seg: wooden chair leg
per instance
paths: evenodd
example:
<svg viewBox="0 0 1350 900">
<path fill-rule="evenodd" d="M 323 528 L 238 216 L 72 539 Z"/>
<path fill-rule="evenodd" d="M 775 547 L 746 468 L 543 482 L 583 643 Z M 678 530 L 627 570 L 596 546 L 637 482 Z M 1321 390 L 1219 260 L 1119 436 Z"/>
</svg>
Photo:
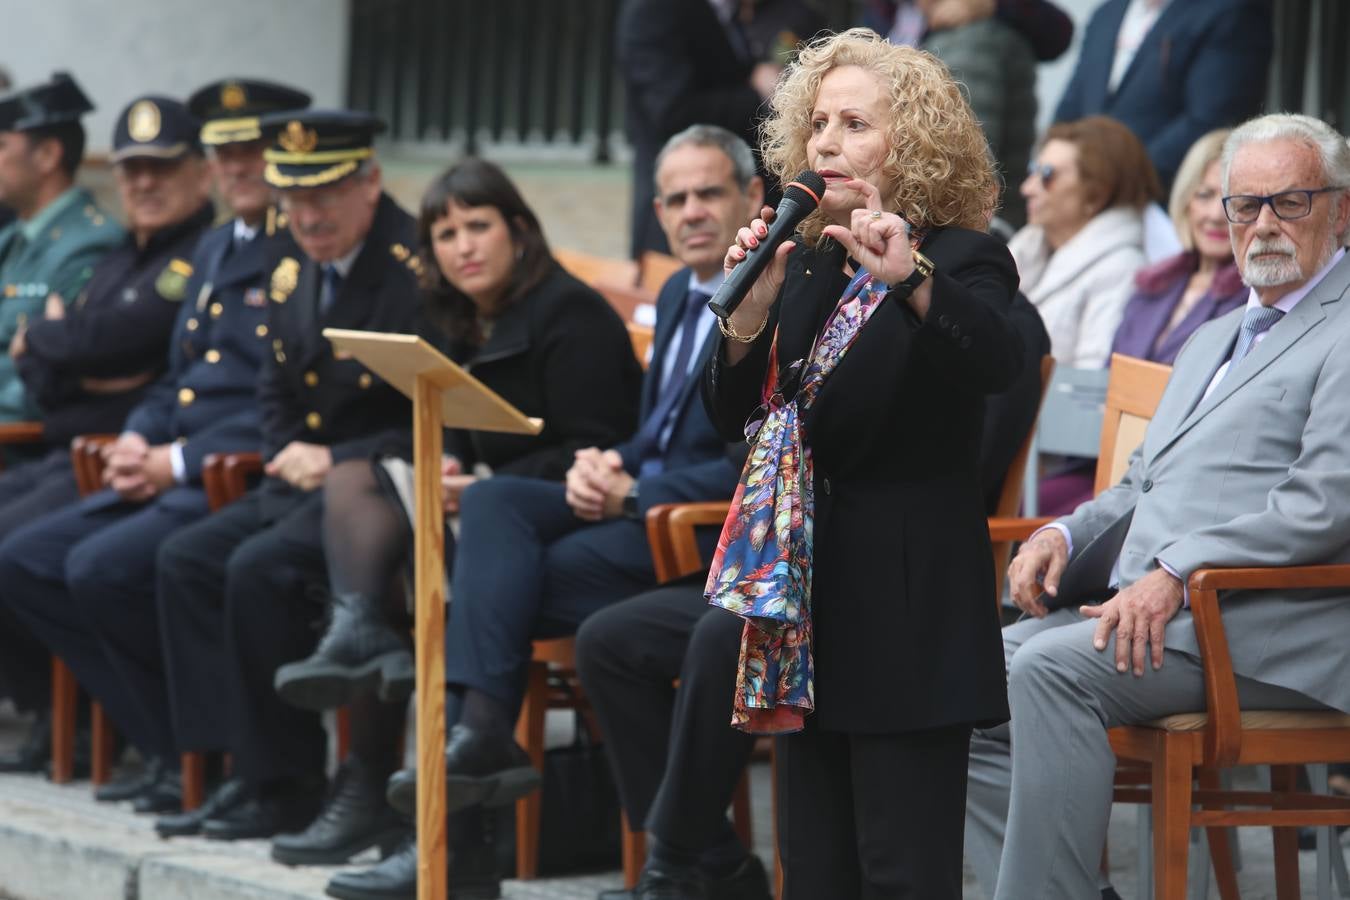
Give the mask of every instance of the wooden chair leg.
<svg viewBox="0 0 1350 900">
<path fill-rule="evenodd" d="M 205 798 L 205 776 L 206 758 L 203 752 L 184 752 L 180 757 L 182 788 L 182 808 L 184 812 L 193 810 L 201 806 Z"/>
<path fill-rule="evenodd" d="M 1192 786 L 1192 774 L 1188 746 L 1184 737 L 1177 739 L 1163 733 L 1157 739 L 1164 748 L 1161 760 L 1155 759 L 1152 769 L 1152 801 L 1154 860 L 1154 900 L 1186 900 Z"/>
<path fill-rule="evenodd" d="M 1240 893 L 1237 882 L 1231 840 L 1231 829 L 1223 827 L 1206 828 L 1206 835 L 1210 859 L 1215 876 L 1221 900 L 1240 900 Z M 1213 769 L 1202 769 L 1196 774 L 1200 789 L 1217 791 L 1222 789 L 1220 773 Z"/>
<path fill-rule="evenodd" d="M 115 739 L 115 733 L 111 722 L 106 715 L 100 703 L 91 703 L 91 782 L 96 786 L 107 783 L 111 778 Z"/>
<path fill-rule="evenodd" d="M 74 778 L 74 750 L 76 723 L 78 688 L 74 675 L 60 659 L 53 655 L 51 683 L 52 701 L 51 721 L 52 737 L 52 780 L 57 783 L 67 783 Z"/>
<path fill-rule="evenodd" d="M 622 862 L 625 888 L 630 890 L 635 887 L 646 858 L 645 840 L 646 832 L 634 830 L 629 822 L 626 812 L 621 812 Z"/>
<path fill-rule="evenodd" d="M 336 748 L 336 756 L 339 763 L 345 761 L 349 755 L 350 743 L 350 708 L 344 706 L 337 709 L 335 714 Z"/>
<path fill-rule="evenodd" d="M 525 694 L 516 731 L 516 739 L 527 752 L 534 767 L 542 772 L 544 761 L 544 720 L 547 709 L 548 669 L 545 663 L 532 662 L 529 669 Z M 516 801 L 517 863 L 517 879 L 533 880 L 538 874 L 539 840 L 542 809 L 542 791 L 535 791 Z"/>
<path fill-rule="evenodd" d="M 753 828 L 750 799 L 749 773 L 747 768 L 736 787 L 732 802 L 732 819 L 735 832 L 745 847 L 753 851 Z"/>
<path fill-rule="evenodd" d="M 1274 827 L 1273 832 L 1274 858 L 1277 900 L 1297 900 L 1300 896 L 1300 883 L 1298 866 L 1297 827 Z M 1272 792 L 1293 792 L 1297 790 L 1297 766 L 1271 766 L 1270 775 Z"/>
</svg>

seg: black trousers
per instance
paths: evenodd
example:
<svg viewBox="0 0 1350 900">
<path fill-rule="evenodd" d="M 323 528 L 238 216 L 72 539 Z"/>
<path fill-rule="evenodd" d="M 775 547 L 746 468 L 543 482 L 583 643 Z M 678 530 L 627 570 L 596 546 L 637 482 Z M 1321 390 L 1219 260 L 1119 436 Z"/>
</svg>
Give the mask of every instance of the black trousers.
<svg viewBox="0 0 1350 900">
<path fill-rule="evenodd" d="M 971 730 L 963 726 L 899 734 L 855 734 L 820 731 L 809 716 L 804 732 L 776 738 L 779 846 L 784 872 L 784 900 L 817 900 L 828 897 L 844 900 L 959 900 L 962 896 L 962 864 L 967 762 Z"/>
<path fill-rule="evenodd" d="M 707 606 L 701 577 L 633 597 L 595 613 L 582 624 L 577 639 L 577 666 L 585 692 L 598 716 L 626 814 L 634 828 L 644 827 L 664 843 L 695 854 L 732 832 L 725 813 L 753 748 L 754 737 L 732 728 L 730 721 L 742 620 L 733 614 Z"/>
<path fill-rule="evenodd" d="M 322 507 L 321 491 L 302 496 L 277 518 L 264 514 L 264 500 L 257 490 L 166 541 L 160 547 L 158 604 L 171 686 L 170 699 L 176 738 L 182 750 L 230 750 L 235 773 L 256 783 L 323 772 L 327 740 L 318 714 L 285 704 L 272 688 L 275 670 L 282 664 L 308 656 L 319 639 L 315 624 L 323 609 L 314 589 L 326 583 L 320 527 Z"/>
<path fill-rule="evenodd" d="M 0 541 L 18 528 L 31 522 L 52 511 L 75 503 L 80 499 L 67 449 L 55 449 L 39 459 L 10 466 L 0 473 Z M 0 696 L 9 696 L 21 710 L 35 710 L 50 704 L 50 657 L 46 648 L 4 604 L 4 588 L 0 586 Z"/>
<path fill-rule="evenodd" d="M 166 536 L 208 513 L 207 499 L 201 489 L 182 487 L 170 491 L 150 503 L 128 503 L 108 489 L 43 517 L 9 535 L 0 545 L 0 579 L 5 603 L 52 652 L 62 658 L 89 694 L 99 700 L 118 729 L 145 755 L 170 758 L 174 757 L 154 596 L 156 548 Z"/>
</svg>

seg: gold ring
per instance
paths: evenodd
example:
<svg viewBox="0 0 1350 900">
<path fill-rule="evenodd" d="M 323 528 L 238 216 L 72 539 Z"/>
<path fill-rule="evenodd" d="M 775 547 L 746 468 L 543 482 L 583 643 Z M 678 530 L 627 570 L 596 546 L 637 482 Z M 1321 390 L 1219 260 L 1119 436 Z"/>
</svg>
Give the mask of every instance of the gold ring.
<svg viewBox="0 0 1350 900">
<path fill-rule="evenodd" d="M 874 220 L 879 220 L 882 216 L 882 211 L 878 210 L 871 210 L 870 213 L 870 217 Z"/>
</svg>

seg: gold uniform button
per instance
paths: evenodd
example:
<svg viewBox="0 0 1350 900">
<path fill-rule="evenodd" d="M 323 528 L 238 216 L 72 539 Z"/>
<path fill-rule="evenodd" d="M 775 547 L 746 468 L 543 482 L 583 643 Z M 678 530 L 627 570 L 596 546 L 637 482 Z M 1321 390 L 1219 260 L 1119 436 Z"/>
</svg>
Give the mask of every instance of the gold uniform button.
<svg viewBox="0 0 1350 900">
<path fill-rule="evenodd" d="M 212 318 L 219 318 L 223 313 L 223 306 L 220 302 L 211 303 L 210 310 L 210 314 Z"/>
<path fill-rule="evenodd" d="M 276 351 L 275 356 L 277 364 L 284 364 L 286 361 L 286 354 L 281 351 Z"/>
<path fill-rule="evenodd" d="M 199 327 L 199 321 L 195 318 L 190 318 L 186 323 L 186 329 L 190 332 L 195 332 Z"/>
<path fill-rule="evenodd" d="M 306 417 L 306 426 L 311 430 L 317 431 L 322 425 L 321 415 L 316 412 L 309 412 Z"/>
<path fill-rule="evenodd" d="M 304 381 L 307 386 L 312 388 L 317 386 L 319 382 L 319 379 L 317 375 L 314 371 L 307 371 L 304 376 Z"/>
<path fill-rule="evenodd" d="M 210 349 L 204 355 L 205 361 L 209 364 L 215 364 L 219 363 L 221 359 L 221 355 L 219 351 L 214 349 Z"/>
<path fill-rule="evenodd" d="M 366 389 L 370 388 L 373 382 L 372 376 L 368 373 L 364 373 L 359 376 L 358 383 L 361 389 Z"/>
<path fill-rule="evenodd" d="M 255 334 L 260 338 L 266 337 L 268 333 L 268 327 L 264 324 L 259 324 L 255 329 Z"/>
<path fill-rule="evenodd" d="M 180 405 L 185 407 L 191 405 L 195 400 L 195 392 L 189 388 L 182 388 L 178 393 L 178 398 Z"/>
</svg>

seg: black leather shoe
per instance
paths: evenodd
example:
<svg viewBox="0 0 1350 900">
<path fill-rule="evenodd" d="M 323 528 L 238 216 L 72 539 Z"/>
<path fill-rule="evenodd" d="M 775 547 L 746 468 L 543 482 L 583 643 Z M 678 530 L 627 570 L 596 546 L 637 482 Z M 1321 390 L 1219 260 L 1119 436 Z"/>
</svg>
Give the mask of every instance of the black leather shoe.
<svg viewBox="0 0 1350 900">
<path fill-rule="evenodd" d="M 541 775 L 531 765 L 527 754 L 510 736 L 481 733 L 462 724 L 457 724 L 451 729 L 445 753 L 448 813 L 480 804 L 487 807 L 504 806 L 528 794 L 540 787 Z M 407 815 L 412 815 L 416 805 L 416 770 L 403 770 L 390 777 L 386 796 L 392 806 Z"/>
<path fill-rule="evenodd" d="M 277 835 L 272 844 L 271 853 L 273 860 L 290 865 L 334 865 L 346 863 L 350 858 L 372 846 L 379 846 L 382 858 L 393 852 L 406 832 L 406 821 L 385 803 L 383 795 L 383 777 L 366 769 L 353 758 L 340 768 L 325 806 L 316 819 L 302 832 Z"/>
<path fill-rule="evenodd" d="M 115 802 L 134 799 L 153 787 L 158 783 L 163 774 L 164 769 L 163 760 L 156 758 L 151 758 L 141 771 L 131 776 L 112 781 L 98 787 L 94 794 L 96 800 L 102 802 Z"/>
<path fill-rule="evenodd" d="M 1102 900 L 1123 900 L 1120 896 L 1113 888 L 1108 886 L 1109 887 L 1103 889 L 1101 893 Z"/>
<path fill-rule="evenodd" d="M 136 813 L 147 814 L 159 814 L 181 809 L 182 805 L 182 786 L 181 773 L 176 770 L 161 769 L 160 777 L 151 785 L 134 799 L 133 808 Z"/>
<path fill-rule="evenodd" d="M 207 819 L 220 817 L 236 806 L 248 799 L 249 792 L 247 783 L 241 779 L 233 778 L 223 783 L 209 795 L 202 805 L 193 810 L 162 816 L 155 821 L 155 830 L 162 837 L 194 835 L 200 832 L 203 824 Z"/>
<path fill-rule="evenodd" d="M 708 900 L 769 900 L 771 893 L 768 874 L 760 858 L 752 853 L 748 855 L 738 868 L 728 875 L 719 877 L 704 874 Z"/>
<path fill-rule="evenodd" d="M 50 760 L 52 748 L 50 712 L 44 711 L 39 713 L 30 726 L 26 740 L 18 749 L 0 755 L 0 772 L 14 773 L 23 772 L 41 772 Z"/>
<path fill-rule="evenodd" d="M 340 594 L 333 597 L 330 622 L 314 653 L 308 658 L 281 666 L 275 673 L 274 686 L 279 695 L 289 703 L 302 708 L 321 711 L 344 705 L 356 697 L 373 690 L 383 702 L 405 701 L 414 687 L 414 667 L 406 636 L 393 628 L 386 620 L 379 600 L 360 594 Z"/>
<path fill-rule="evenodd" d="M 479 810 L 470 810 L 451 815 L 447 822 L 448 864 L 448 900 L 496 900 L 501 896 L 500 875 L 497 868 L 495 835 L 496 817 Z M 417 850 L 413 834 L 409 831 L 396 852 L 372 869 L 339 873 L 330 880 L 325 890 L 328 894 L 341 900 L 410 900 L 416 897 Z"/>
<path fill-rule="evenodd" d="M 708 900 L 707 885 L 698 868 L 672 867 L 650 861 L 643 868 L 633 892 L 634 900 Z"/>
<path fill-rule="evenodd" d="M 323 791 L 322 778 L 295 781 L 254 790 L 247 800 L 203 822 L 201 831 L 206 838 L 220 840 L 233 840 L 272 837 L 280 832 L 300 830 L 315 817 L 321 804 Z"/>
</svg>

